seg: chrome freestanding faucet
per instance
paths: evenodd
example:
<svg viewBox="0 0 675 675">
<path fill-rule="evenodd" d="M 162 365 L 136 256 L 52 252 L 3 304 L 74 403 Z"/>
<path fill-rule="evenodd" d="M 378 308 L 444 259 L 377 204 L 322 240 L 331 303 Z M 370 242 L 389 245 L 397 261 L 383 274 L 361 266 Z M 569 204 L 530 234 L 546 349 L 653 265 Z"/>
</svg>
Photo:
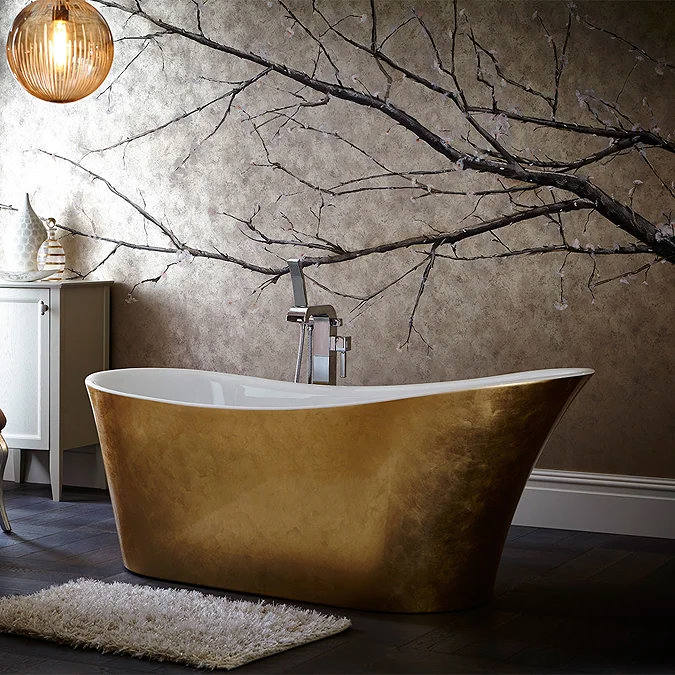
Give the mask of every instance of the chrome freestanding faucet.
<svg viewBox="0 0 675 675">
<path fill-rule="evenodd" d="M 300 323 L 300 336 L 294 381 L 299 383 L 305 340 L 308 342 L 307 369 L 307 383 L 336 385 L 337 381 L 337 370 L 341 378 L 346 376 L 346 354 L 351 348 L 351 337 L 337 336 L 337 327 L 342 326 L 342 320 L 337 317 L 335 310 L 331 305 L 308 306 L 304 277 L 299 259 L 289 259 L 288 263 L 293 288 L 294 304 L 287 313 L 287 321 Z"/>
</svg>

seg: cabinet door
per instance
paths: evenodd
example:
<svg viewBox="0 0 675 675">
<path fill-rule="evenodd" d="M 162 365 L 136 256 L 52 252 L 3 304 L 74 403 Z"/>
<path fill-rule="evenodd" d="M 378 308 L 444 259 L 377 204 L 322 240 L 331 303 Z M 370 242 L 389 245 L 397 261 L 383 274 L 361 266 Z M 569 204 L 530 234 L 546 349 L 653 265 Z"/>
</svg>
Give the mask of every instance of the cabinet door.
<svg viewBox="0 0 675 675">
<path fill-rule="evenodd" d="M 49 449 L 49 289 L 0 288 L 0 406 L 8 419 L 4 433 L 5 439 L 10 447 L 30 449 Z"/>
</svg>

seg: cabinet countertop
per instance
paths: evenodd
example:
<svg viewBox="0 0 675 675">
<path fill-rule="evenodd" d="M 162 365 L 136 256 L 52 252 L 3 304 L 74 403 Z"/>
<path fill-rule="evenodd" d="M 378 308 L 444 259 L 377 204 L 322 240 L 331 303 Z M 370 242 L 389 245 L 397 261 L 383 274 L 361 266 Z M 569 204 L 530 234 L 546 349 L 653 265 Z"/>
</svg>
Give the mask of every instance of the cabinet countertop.
<svg viewBox="0 0 675 675">
<path fill-rule="evenodd" d="M 28 282 L 26 281 L 13 281 L 0 279 L 0 287 L 23 288 L 55 288 L 82 285 L 97 286 L 111 286 L 114 282 L 111 280 L 83 280 L 79 279 L 73 280 L 66 280 L 54 282 L 41 280 Z"/>
</svg>

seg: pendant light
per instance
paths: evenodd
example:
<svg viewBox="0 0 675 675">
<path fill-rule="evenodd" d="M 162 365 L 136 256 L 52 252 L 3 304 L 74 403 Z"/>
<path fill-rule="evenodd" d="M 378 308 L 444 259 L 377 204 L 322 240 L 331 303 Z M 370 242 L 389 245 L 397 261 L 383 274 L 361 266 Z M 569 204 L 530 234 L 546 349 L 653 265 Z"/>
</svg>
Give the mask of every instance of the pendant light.
<svg viewBox="0 0 675 675">
<path fill-rule="evenodd" d="M 84 0 L 35 0 L 27 5 L 17 16 L 9 33 L 7 44 L 7 57 L 10 68 L 18 82 L 31 94 L 45 101 L 65 103 L 81 99 L 95 91 L 105 79 L 111 67 L 114 51 L 112 35 L 104 18 L 97 10 Z"/>
</svg>

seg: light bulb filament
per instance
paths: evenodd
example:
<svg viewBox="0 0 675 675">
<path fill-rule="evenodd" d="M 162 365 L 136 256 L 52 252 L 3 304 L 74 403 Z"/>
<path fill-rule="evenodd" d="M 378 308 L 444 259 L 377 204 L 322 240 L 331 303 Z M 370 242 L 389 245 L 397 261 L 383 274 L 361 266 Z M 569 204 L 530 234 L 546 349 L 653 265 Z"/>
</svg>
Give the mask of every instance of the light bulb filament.
<svg viewBox="0 0 675 675">
<path fill-rule="evenodd" d="M 65 70 L 68 59 L 69 45 L 68 37 L 67 22 L 63 20 L 56 20 L 52 22 L 52 39 L 50 40 L 51 56 L 54 66 L 59 71 Z"/>
</svg>

